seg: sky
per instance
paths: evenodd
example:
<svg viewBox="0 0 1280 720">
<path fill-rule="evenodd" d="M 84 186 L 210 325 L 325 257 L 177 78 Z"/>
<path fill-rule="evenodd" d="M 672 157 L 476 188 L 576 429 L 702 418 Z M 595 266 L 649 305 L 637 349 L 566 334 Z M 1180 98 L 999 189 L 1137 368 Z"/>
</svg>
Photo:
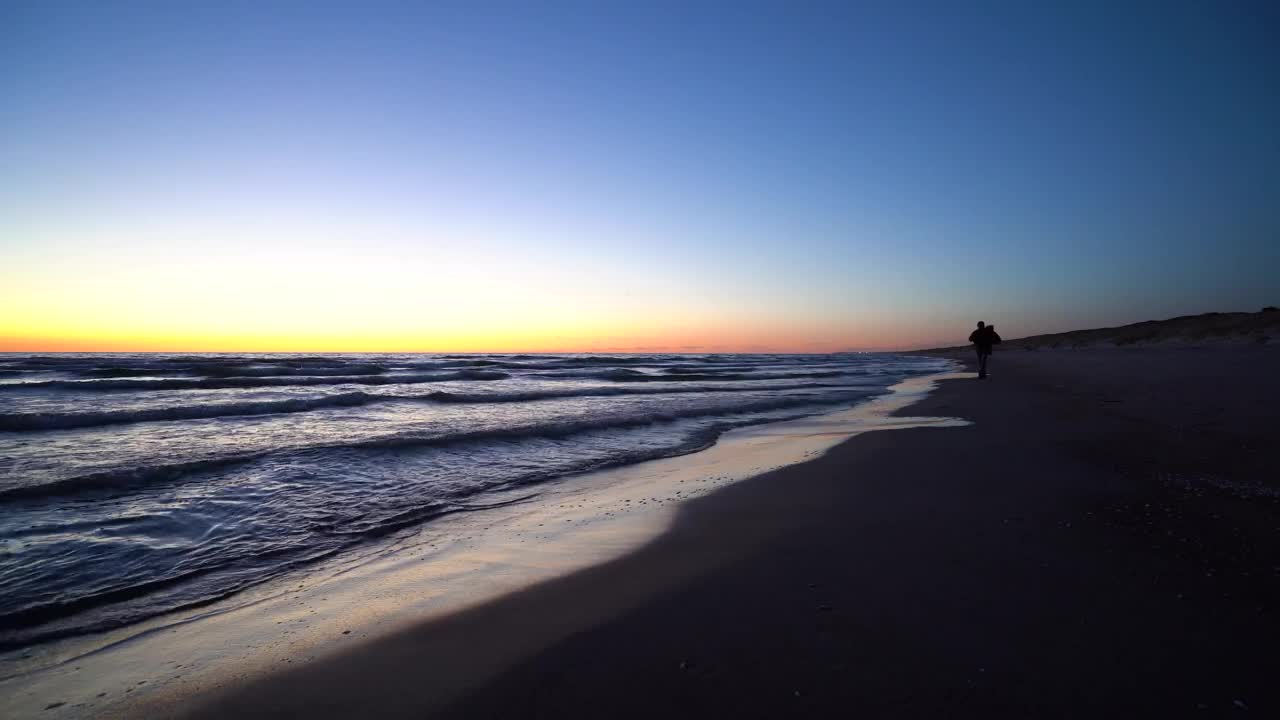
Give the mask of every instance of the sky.
<svg viewBox="0 0 1280 720">
<path fill-rule="evenodd" d="M 413 351 L 831 351 L 959 345 L 979 318 L 996 323 L 1005 338 L 1212 311 L 1253 310 L 1280 303 L 1280 11 L 1265 2 L 750 3 L 14 2 L 0 4 L 0 350 Z"/>
</svg>

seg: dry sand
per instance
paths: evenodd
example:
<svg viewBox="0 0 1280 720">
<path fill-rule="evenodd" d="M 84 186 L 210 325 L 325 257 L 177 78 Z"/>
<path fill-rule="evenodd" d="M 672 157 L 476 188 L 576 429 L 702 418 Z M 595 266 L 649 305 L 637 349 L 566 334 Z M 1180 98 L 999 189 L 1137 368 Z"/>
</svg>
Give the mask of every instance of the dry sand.
<svg viewBox="0 0 1280 720">
<path fill-rule="evenodd" d="M 682 506 L 675 525 L 658 540 L 625 557 L 357 647 L 293 671 L 277 673 L 191 704 L 195 717 L 458 717 L 1097 716 L 1280 713 L 1280 687 L 1274 682 L 1280 611 L 1280 442 L 1280 347 L 996 353 L 990 381 L 953 380 L 905 414 L 963 416 L 975 425 L 862 434 L 817 459 L 734 484 Z"/>
</svg>

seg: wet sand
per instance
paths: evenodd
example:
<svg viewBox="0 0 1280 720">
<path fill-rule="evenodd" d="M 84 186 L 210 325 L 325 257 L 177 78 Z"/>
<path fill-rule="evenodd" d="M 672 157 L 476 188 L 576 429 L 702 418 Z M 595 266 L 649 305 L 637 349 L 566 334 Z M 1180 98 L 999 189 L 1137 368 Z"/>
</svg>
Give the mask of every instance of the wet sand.
<svg viewBox="0 0 1280 720">
<path fill-rule="evenodd" d="M 1280 593 L 1280 380 L 1277 348 L 998 352 L 989 381 L 955 379 L 904 414 L 963 417 L 975 423 L 966 427 L 932 427 L 859 435 L 815 460 L 761 475 L 681 505 L 673 526 L 656 541 L 626 556 L 343 651 L 295 670 L 274 673 L 217 693 L 195 696 L 178 708 L 198 717 L 381 717 L 924 716 L 951 715 L 1120 716 L 1280 711 L 1274 675 Z"/>
</svg>

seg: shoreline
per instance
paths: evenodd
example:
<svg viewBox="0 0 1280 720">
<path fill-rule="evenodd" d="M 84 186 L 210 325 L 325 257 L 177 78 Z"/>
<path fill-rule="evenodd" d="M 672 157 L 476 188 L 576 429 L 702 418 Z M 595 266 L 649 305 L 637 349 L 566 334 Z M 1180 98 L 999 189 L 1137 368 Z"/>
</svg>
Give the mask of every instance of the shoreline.
<svg viewBox="0 0 1280 720">
<path fill-rule="evenodd" d="M 12 662 L 0 689 L 13 688 L 4 704 L 14 716 L 73 717 L 89 713 L 128 717 L 149 715 L 162 705 L 175 714 L 187 697 L 209 693 L 212 688 L 233 687 L 298 663 L 312 662 L 345 646 L 394 635 L 405 627 L 445 617 L 548 580 L 613 560 L 641 547 L 668 530 L 676 505 L 769 469 L 805 460 L 855 433 L 904 425 L 904 420 L 887 420 L 887 414 L 932 389 L 932 375 L 894 385 L 887 393 L 837 412 L 729 431 L 712 447 L 697 452 L 574 476 L 550 483 L 532 501 L 522 502 L 523 489 L 504 494 L 509 507 L 436 520 L 412 532 L 268 582 L 208 606 L 166 615 L 101 635 L 58 641 L 30 649 L 34 659 Z M 920 422 L 946 422 L 926 417 Z"/>
<path fill-rule="evenodd" d="M 975 421 L 970 427 L 861 434 L 811 461 L 769 472 L 684 504 L 674 525 L 656 541 L 623 557 L 345 651 L 307 667 L 263 677 L 226 693 L 202 696 L 168 710 L 192 717 L 369 714 L 410 717 L 650 717 L 655 714 L 772 716 L 1103 715 L 1273 711 L 1280 707 L 1271 672 L 1280 596 L 1277 504 L 1265 493 L 1242 493 L 1250 478 L 1273 491 L 1277 421 L 1274 348 L 1225 352 L 1141 351 L 1122 358 L 1077 353 L 996 354 L 990 382 L 953 381 L 909 410 L 912 414 L 956 415 Z"/>
</svg>

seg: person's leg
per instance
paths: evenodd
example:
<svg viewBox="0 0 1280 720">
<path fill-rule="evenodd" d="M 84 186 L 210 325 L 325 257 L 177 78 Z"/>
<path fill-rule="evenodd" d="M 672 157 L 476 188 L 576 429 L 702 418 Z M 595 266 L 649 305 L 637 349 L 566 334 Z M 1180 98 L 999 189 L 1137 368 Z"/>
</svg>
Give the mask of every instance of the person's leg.
<svg viewBox="0 0 1280 720">
<path fill-rule="evenodd" d="M 978 352 L 978 374 L 979 378 L 985 378 L 987 373 L 987 361 L 988 355 L 980 350 Z"/>
</svg>

